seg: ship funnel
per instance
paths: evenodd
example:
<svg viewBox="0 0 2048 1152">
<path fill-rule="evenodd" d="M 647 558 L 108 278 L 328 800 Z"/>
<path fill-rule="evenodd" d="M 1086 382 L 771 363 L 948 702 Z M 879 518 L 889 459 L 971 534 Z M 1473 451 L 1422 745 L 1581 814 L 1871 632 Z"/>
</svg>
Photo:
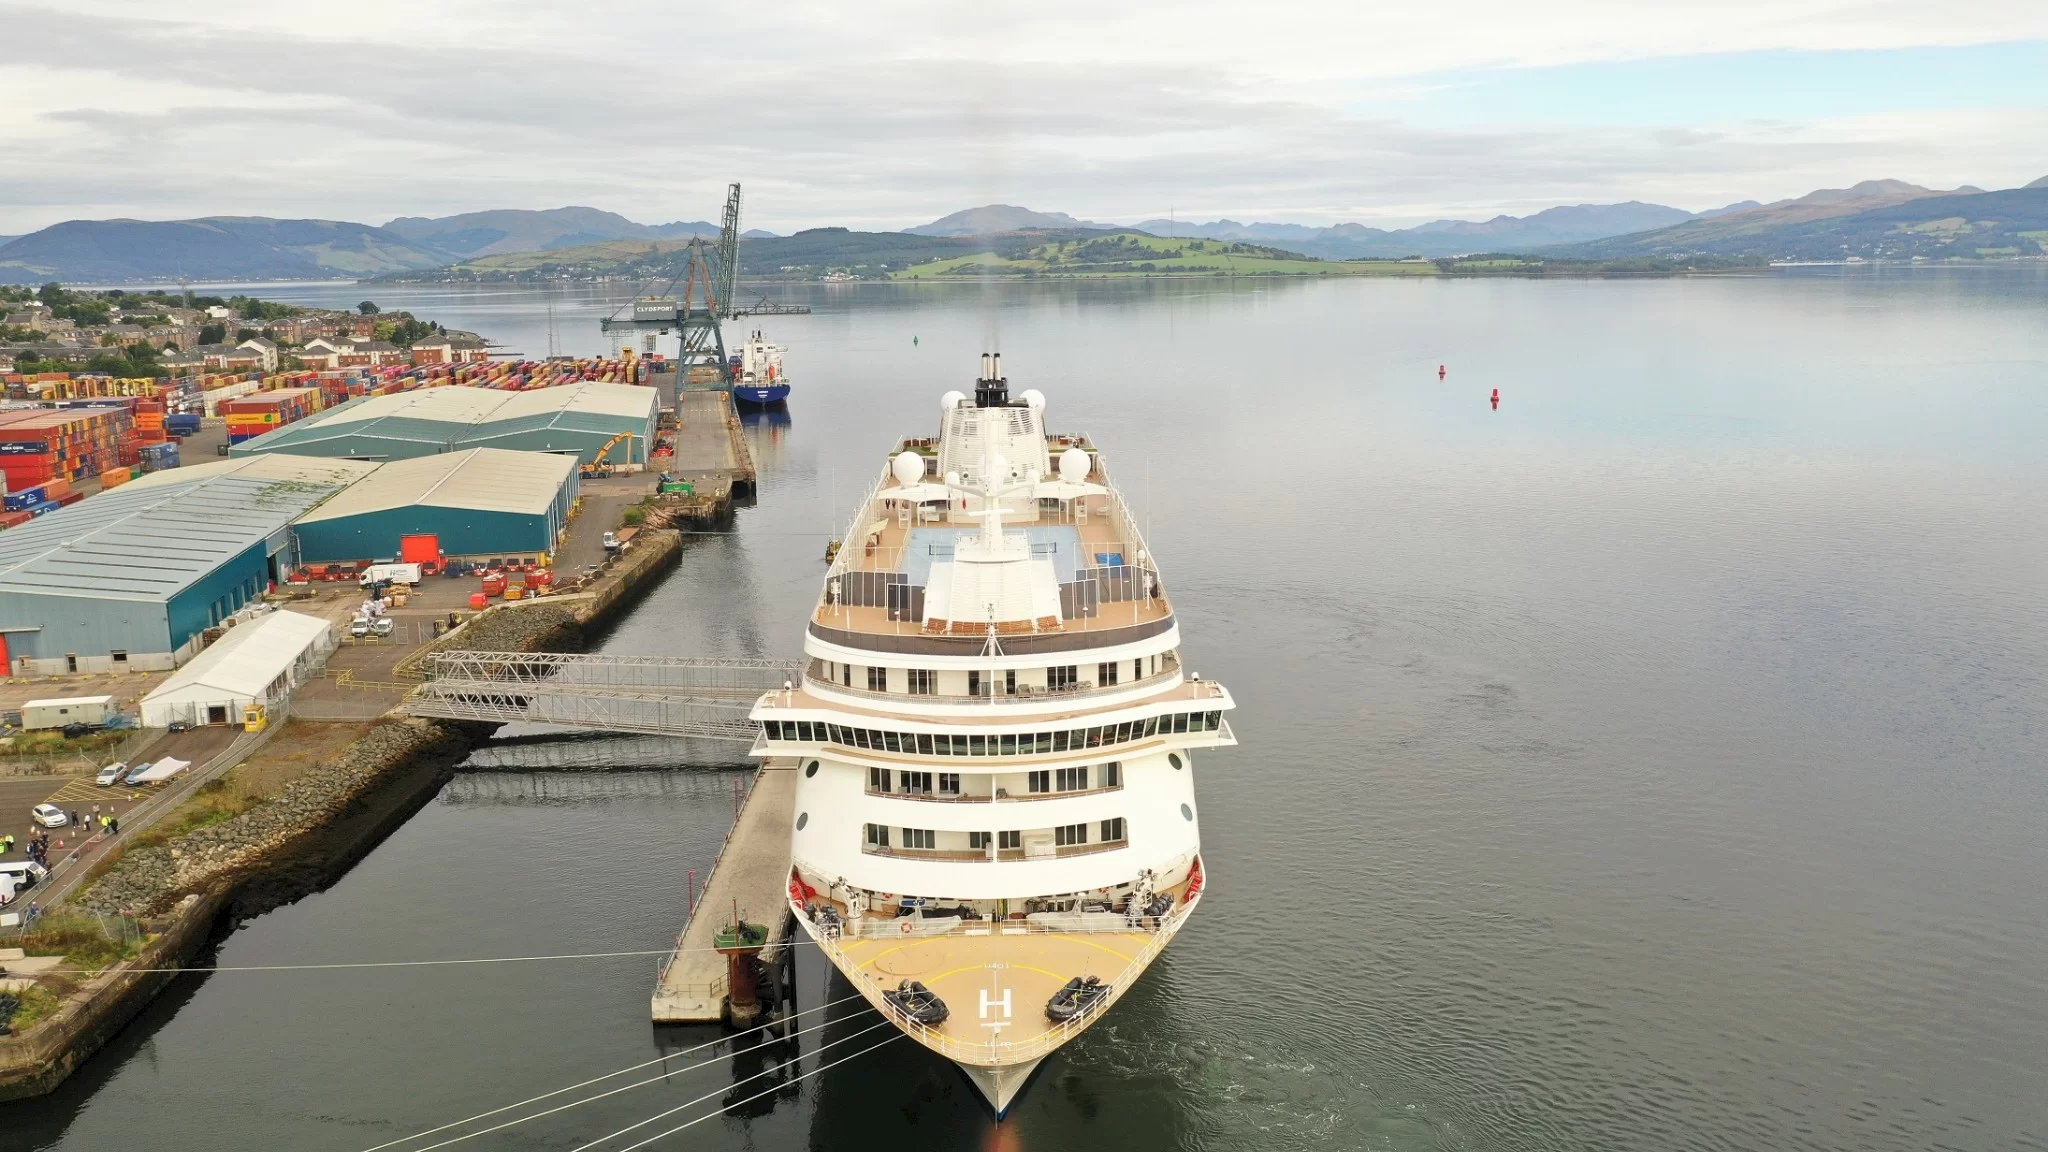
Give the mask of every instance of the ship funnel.
<svg viewBox="0 0 2048 1152">
<path fill-rule="evenodd" d="M 1001 377 L 1000 354 L 983 353 L 982 358 L 982 373 L 976 384 L 975 402 L 977 407 L 1006 406 L 1009 402 L 1006 380 Z"/>
</svg>

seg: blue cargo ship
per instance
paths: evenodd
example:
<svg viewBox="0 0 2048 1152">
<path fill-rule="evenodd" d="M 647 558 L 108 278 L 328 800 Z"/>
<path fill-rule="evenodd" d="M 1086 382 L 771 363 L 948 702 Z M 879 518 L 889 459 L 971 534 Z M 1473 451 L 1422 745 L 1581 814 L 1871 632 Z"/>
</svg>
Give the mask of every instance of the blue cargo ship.
<svg viewBox="0 0 2048 1152">
<path fill-rule="evenodd" d="M 791 386 L 783 368 L 784 347 L 768 343 L 758 330 L 750 333 L 735 364 L 731 392 L 735 400 L 758 406 L 776 405 L 785 402 L 791 391 Z"/>
</svg>

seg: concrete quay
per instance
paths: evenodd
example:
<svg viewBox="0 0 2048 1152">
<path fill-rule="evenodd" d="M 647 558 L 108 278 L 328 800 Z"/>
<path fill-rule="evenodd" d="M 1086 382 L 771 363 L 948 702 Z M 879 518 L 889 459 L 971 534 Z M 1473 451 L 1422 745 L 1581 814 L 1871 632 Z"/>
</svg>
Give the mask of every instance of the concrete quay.
<svg viewBox="0 0 2048 1152">
<path fill-rule="evenodd" d="M 773 965 L 794 926 L 786 906 L 796 774 L 794 761 L 769 763 L 761 769 L 675 948 L 662 968 L 651 1002 L 652 1021 L 667 1024 L 719 1023 L 727 984 L 728 957 L 714 950 L 716 934 L 729 923 L 735 905 L 749 922 L 765 923 L 771 931 L 761 959 Z"/>
<path fill-rule="evenodd" d="M 722 390 L 684 390 L 678 395 L 674 455 L 668 470 L 673 475 L 714 493 L 721 489 L 735 496 L 751 494 L 758 477 L 730 394 Z"/>
</svg>

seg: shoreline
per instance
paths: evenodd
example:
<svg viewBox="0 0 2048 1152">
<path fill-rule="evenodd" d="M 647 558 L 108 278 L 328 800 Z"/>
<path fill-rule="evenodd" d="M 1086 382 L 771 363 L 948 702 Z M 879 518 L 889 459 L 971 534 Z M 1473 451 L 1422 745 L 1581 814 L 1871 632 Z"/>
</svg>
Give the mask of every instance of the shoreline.
<svg viewBox="0 0 2048 1152">
<path fill-rule="evenodd" d="M 490 738 L 498 725 L 407 718 L 392 712 L 324 764 L 232 820 L 193 830 L 164 843 L 129 850 L 64 906 L 90 910 L 96 895 L 132 910 L 152 935 L 134 958 L 112 965 L 66 997 L 63 1007 L 22 1034 L 0 1037 L 0 1102 L 49 1094 L 83 1066 L 180 975 L 142 970 L 181 968 L 239 923 L 328 887 L 434 798 L 470 751 Z M 449 639 L 525 651 L 580 651 L 616 622 L 617 617 L 665 579 L 681 557 L 682 533 L 655 530 L 572 606 L 543 601 L 494 609 L 471 624 L 493 621 L 474 634 L 467 626 Z"/>
</svg>

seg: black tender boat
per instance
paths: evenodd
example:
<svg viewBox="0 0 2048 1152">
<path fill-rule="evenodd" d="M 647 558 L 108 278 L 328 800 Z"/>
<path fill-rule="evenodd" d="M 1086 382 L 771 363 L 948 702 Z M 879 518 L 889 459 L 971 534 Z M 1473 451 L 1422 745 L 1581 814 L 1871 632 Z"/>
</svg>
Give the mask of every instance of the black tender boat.
<svg viewBox="0 0 2048 1152">
<path fill-rule="evenodd" d="M 1102 983 L 1097 976 L 1073 977 L 1047 1002 L 1046 1011 L 1047 1018 L 1057 1024 L 1081 1017 L 1097 1006 L 1109 990 L 1109 986 Z"/>
<path fill-rule="evenodd" d="M 944 1001 L 920 982 L 906 979 L 900 982 L 898 989 L 883 992 L 883 996 L 888 1003 L 906 1018 L 926 1027 L 932 1027 L 944 1022 L 949 1017 L 949 1010 Z"/>
</svg>

